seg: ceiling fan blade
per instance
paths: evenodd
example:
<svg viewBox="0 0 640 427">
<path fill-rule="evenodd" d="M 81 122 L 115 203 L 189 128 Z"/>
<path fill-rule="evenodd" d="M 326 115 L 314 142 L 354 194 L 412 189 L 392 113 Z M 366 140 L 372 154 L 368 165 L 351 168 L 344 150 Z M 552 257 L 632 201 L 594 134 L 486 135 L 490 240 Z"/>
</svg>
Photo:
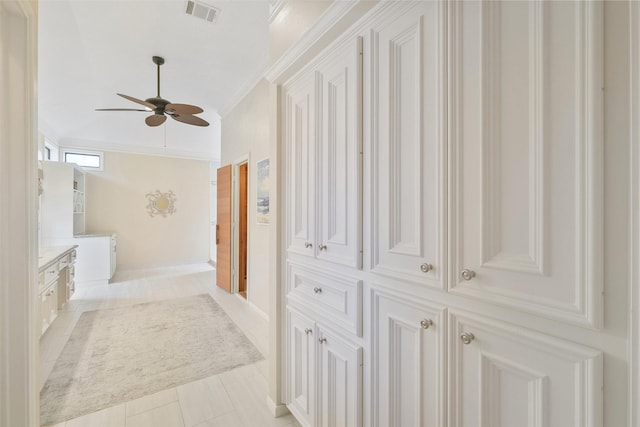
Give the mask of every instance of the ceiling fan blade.
<svg viewBox="0 0 640 427">
<path fill-rule="evenodd" d="M 152 111 L 156 109 L 155 105 L 139 99 L 126 95 L 118 93 L 116 94 L 126 99 L 131 101 L 145 106 L 151 110 Z"/>
<path fill-rule="evenodd" d="M 149 110 L 143 109 L 135 109 L 117 108 L 107 108 L 105 109 L 95 109 L 95 111 L 132 111 L 149 112 Z"/>
<path fill-rule="evenodd" d="M 162 114 L 155 114 L 148 116 L 145 120 L 146 124 L 151 127 L 152 127 L 158 126 L 165 122 L 166 118 L 166 116 Z"/>
<path fill-rule="evenodd" d="M 170 103 L 165 106 L 165 110 L 172 110 L 176 113 L 180 115 L 190 115 L 204 112 L 202 108 L 193 105 L 183 104 L 176 104 Z"/>
<path fill-rule="evenodd" d="M 171 117 L 176 120 L 185 123 L 198 126 L 208 126 L 209 124 L 208 122 L 204 120 L 199 117 L 191 115 L 183 115 L 173 114 Z"/>
</svg>

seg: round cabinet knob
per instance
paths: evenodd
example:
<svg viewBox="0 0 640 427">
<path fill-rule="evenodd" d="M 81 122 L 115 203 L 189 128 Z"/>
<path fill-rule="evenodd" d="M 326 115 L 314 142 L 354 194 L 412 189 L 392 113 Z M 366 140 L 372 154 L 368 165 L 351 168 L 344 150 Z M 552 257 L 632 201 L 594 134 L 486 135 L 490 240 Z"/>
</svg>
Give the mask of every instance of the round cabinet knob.
<svg viewBox="0 0 640 427">
<path fill-rule="evenodd" d="M 311 248 L 313 246 L 311 242 L 305 242 L 305 245 L 304 243 L 305 248 Z"/>
<path fill-rule="evenodd" d="M 327 246 L 322 244 L 321 245 L 320 243 L 319 248 L 321 251 L 327 250 Z"/>
<path fill-rule="evenodd" d="M 424 319 L 420 321 L 420 324 L 421 328 L 426 329 L 433 325 L 433 321 L 430 319 Z"/>
<path fill-rule="evenodd" d="M 430 264 L 428 263 L 424 263 L 420 265 L 420 270 L 424 273 L 426 273 L 432 270 L 433 268 L 434 267 Z"/>
<path fill-rule="evenodd" d="M 318 287 L 315 287 L 314 290 L 315 293 L 318 294 L 322 292 L 322 289 Z"/>
<path fill-rule="evenodd" d="M 475 338 L 473 334 L 468 332 L 462 332 L 460 336 L 461 339 L 464 344 L 470 344 Z"/>
<path fill-rule="evenodd" d="M 320 344 L 323 344 L 327 342 L 327 339 L 323 337 L 324 338 L 321 338 L 318 340 Z"/>
<path fill-rule="evenodd" d="M 308 328 L 306 328 L 305 331 L 306 335 L 308 335 L 312 333 L 312 329 Z"/>
<path fill-rule="evenodd" d="M 472 279 L 476 276 L 476 273 L 472 270 L 467 269 L 463 269 L 461 272 L 461 275 L 464 280 L 468 281 Z"/>
</svg>

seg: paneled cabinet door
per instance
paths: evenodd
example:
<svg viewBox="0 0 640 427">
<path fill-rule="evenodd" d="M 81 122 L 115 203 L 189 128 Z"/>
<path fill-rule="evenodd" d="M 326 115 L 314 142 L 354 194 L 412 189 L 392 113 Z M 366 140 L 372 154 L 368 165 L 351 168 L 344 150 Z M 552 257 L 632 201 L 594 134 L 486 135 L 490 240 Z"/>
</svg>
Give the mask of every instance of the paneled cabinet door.
<svg viewBox="0 0 640 427">
<path fill-rule="evenodd" d="M 374 225 L 372 259 L 372 271 L 392 277 L 443 289 L 443 241 L 445 234 L 444 214 L 445 210 L 444 188 L 445 142 L 445 86 L 444 73 L 446 65 L 444 58 L 444 2 L 407 2 L 392 9 L 393 15 L 372 29 L 369 43 L 371 63 L 364 68 L 371 80 L 372 94 L 368 97 L 370 114 L 365 117 L 365 127 L 371 130 L 371 177 L 373 199 L 372 220 Z"/>
<path fill-rule="evenodd" d="M 602 2 L 533 2 L 450 2 L 450 103 L 451 243 L 452 267 L 449 282 L 451 292 L 474 297 L 570 322 L 596 328 L 601 327 L 602 307 L 602 154 L 603 21 Z"/>
<path fill-rule="evenodd" d="M 444 425 L 446 401 L 440 397 L 445 394 L 446 368 L 444 364 L 446 319 L 442 309 L 403 299 L 380 290 L 372 290 L 372 331 L 374 376 L 372 383 L 376 385 L 373 390 L 372 418 L 374 427 L 427 427 Z"/>
<path fill-rule="evenodd" d="M 603 390 L 602 354 L 598 351 L 521 329 L 507 327 L 503 322 L 492 322 L 463 315 L 451 314 L 449 321 L 450 370 L 449 401 L 451 426 L 498 426 L 573 427 L 602 425 Z"/>
<path fill-rule="evenodd" d="M 287 173 L 288 251 L 325 259 L 357 268 L 361 267 L 361 114 L 361 41 L 358 37 L 355 42 L 351 41 L 337 46 L 313 67 L 286 84 L 284 88 L 284 120 Z"/>
<path fill-rule="evenodd" d="M 318 358 L 318 375 L 320 400 L 317 426 L 328 427 L 362 427 L 362 348 L 346 341 L 331 331 L 319 326 L 318 331 Z"/>
<path fill-rule="evenodd" d="M 314 322 L 310 319 L 294 310 L 287 309 L 288 341 L 287 363 L 288 381 L 288 408 L 301 423 L 306 426 L 314 426 L 316 388 L 315 373 L 315 337 L 316 333 Z"/>
<path fill-rule="evenodd" d="M 310 256 L 314 256 L 315 242 L 315 206 L 314 197 L 316 149 L 315 140 L 315 82 L 313 73 L 307 71 L 285 86 L 283 92 L 285 156 L 286 160 L 286 179 L 285 177 L 287 208 L 286 212 L 287 236 L 287 246 L 289 251 Z"/>
<path fill-rule="evenodd" d="M 361 163 L 361 86 L 362 43 L 360 38 L 356 38 L 355 42 L 351 39 L 331 50 L 317 66 L 315 73 L 318 91 L 318 130 L 317 194 L 318 232 L 316 251 L 317 257 L 361 269 Z"/>
</svg>

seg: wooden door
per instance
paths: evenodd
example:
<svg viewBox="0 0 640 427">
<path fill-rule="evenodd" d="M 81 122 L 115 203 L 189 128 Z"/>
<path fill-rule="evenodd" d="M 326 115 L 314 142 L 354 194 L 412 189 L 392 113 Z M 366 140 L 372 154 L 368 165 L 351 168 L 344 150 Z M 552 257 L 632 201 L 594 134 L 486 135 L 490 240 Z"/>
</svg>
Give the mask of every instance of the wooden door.
<svg viewBox="0 0 640 427">
<path fill-rule="evenodd" d="M 217 176 L 218 189 L 217 194 L 217 214 L 216 237 L 217 256 L 216 267 L 216 285 L 231 293 L 231 282 L 232 260 L 231 252 L 232 234 L 232 166 L 228 165 L 217 169 Z"/>
<path fill-rule="evenodd" d="M 239 166 L 239 221 L 238 270 L 238 292 L 242 297 L 247 298 L 247 271 L 248 227 L 248 213 L 247 209 L 248 197 L 248 162 Z"/>
</svg>

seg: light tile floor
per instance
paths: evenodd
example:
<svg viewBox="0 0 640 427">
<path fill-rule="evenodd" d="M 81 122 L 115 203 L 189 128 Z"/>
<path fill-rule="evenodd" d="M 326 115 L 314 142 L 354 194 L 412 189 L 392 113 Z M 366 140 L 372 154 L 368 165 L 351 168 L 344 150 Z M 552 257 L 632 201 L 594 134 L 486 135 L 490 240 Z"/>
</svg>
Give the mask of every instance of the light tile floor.
<svg viewBox="0 0 640 427">
<path fill-rule="evenodd" d="M 286 427 L 301 426 L 291 414 L 274 419 L 267 407 L 267 361 L 259 362 L 150 395 L 58 424 L 53 427 Z M 123 272 L 117 272 L 112 283 L 104 286 L 79 287 L 73 297 L 60 312 L 58 317 L 40 340 L 41 366 L 41 387 L 47 378 L 82 312 L 206 293 L 210 294 L 266 357 L 268 350 L 268 321 L 239 296 L 229 294 L 215 286 L 215 271 L 207 264 L 184 266 Z"/>
</svg>

